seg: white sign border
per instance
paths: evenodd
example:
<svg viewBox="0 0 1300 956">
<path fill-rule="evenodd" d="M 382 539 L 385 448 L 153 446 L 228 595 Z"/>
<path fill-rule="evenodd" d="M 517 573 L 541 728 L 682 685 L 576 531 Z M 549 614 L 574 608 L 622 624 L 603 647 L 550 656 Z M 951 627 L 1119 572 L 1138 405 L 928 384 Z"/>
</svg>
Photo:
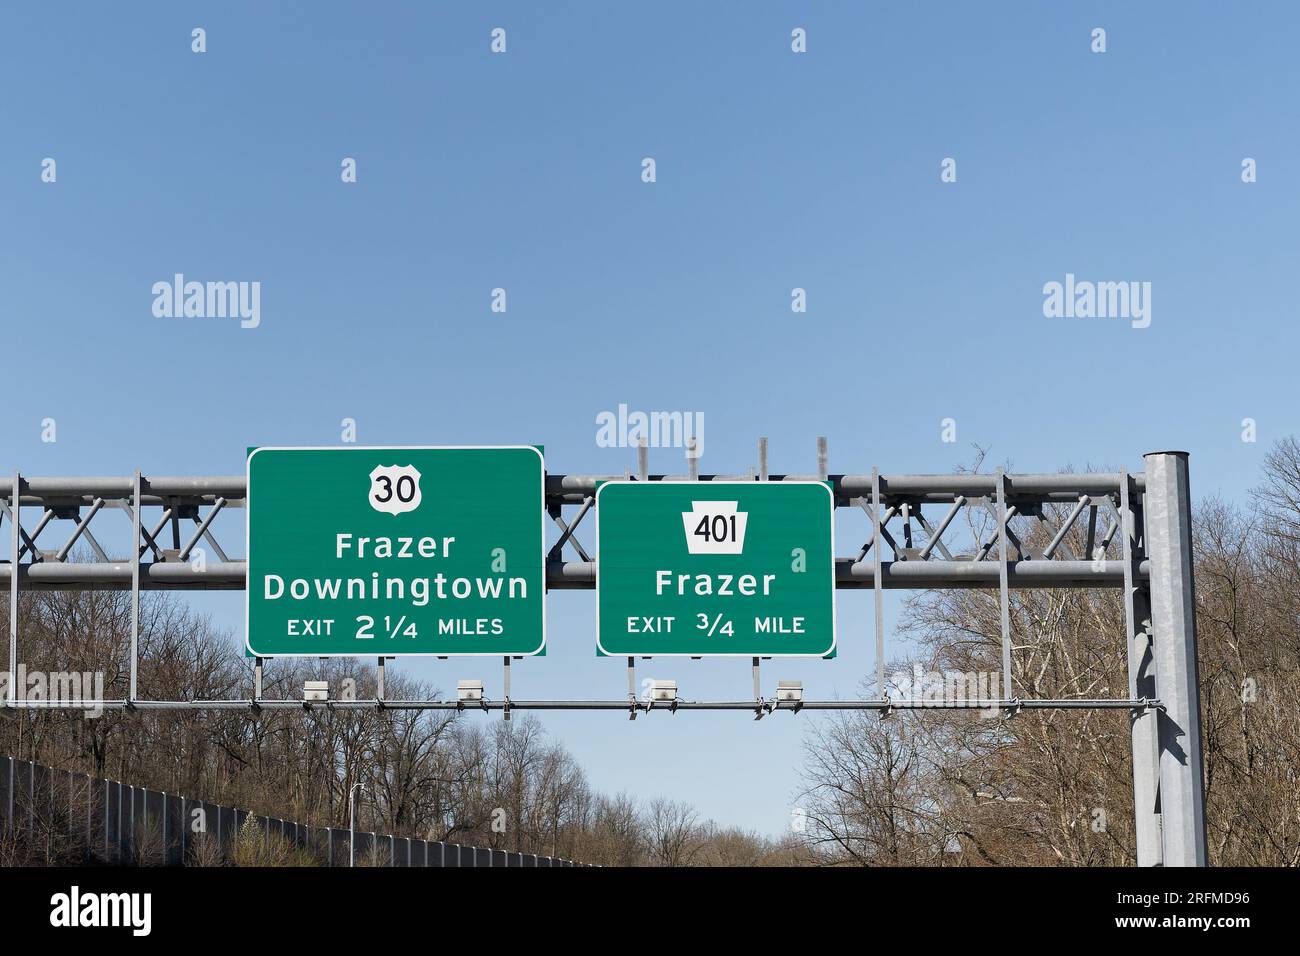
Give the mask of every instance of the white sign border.
<svg viewBox="0 0 1300 956">
<path fill-rule="evenodd" d="M 611 479 L 600 484 L 596 490 L 595 505 L 596 537 L 596 647 L 599 655 L 615 658 L 623 657 L 648 658 L 670 657 L 681 658 L 775 658 L 829 659 L 837 654 L 838 636 L 835 554 L 835 507 L 834 492 L 828 483 L 814 480 L 768 481 L 755 480 L 697 481 L 643 481 L 624 479 Z M 698 654 L 676 653 L 639 654 L 611 653 L 602 646 L 600 639 L 600 515 L 599 498 L 602 491 L 610 485 L 651 487 L 664 485 L 676 488 L 686 486 L 703 490 L 713 487 L 737 486 L 751 489 L 760 486 L 819 486 L 828 493 L 831 562 L 831 645 L 824 654 L 796 653 L 714 653 Z"/>
<path fill-rule="evenodd" d="M 406 658 L 533 657 L 543 655 L 547 645 L 547 568 L 545 488 L 546 477 L 545 456 L 539 447 L 530 445 L 368 445 L 291 446 L 258 446 L 248 454 L 245 469 L 245 615 L 245 649 L 256 658 L 267 660 L 282 658 L 346 658 L 384 657 Z M 443 654 L 427 652 L 395 652 L 391 654 L 369 653 L 334 653 L 260 654 L 251 645 L 251 630 L 249 626 L 250 606 L 251 542 L 250 537 L 252 494 L 251 467 L 253 458 L 261 451 L 341 451 L 348 452 L 495 450 L 516 450 L 527 449 L 537 454 L 541 466 L 539 492 L 539 525 L 541 532 L 542 590 L 541 613 L 542 618 L 541 639 L 538 649 L 525 653 L 503 652 L 472 652 Z"/>
</svg>

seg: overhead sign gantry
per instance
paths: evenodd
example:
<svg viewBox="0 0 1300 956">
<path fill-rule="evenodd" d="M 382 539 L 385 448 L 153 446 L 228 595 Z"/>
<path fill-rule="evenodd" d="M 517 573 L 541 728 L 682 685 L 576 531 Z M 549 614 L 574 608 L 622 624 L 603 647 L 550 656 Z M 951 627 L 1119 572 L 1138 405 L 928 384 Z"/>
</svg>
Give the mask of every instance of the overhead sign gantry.
<svg viewBox="0 0 1300 956">
<path fill-rule="evenodd" d="M 503 700 L 474 699 L 483 710 L 651 710 L 632 690 L 624 699 L 513 700 L 509 692 L 509 660 L 544 647 L 544 589 L 589 589 L 620 574 L 605 522 L 621 520 L 600 489 L 618 475 L 546 474 L 535 449 L 511 449 L 511 460 L 470 462 L 469 452 L 496 453 L 499 449 L 383 449 L 315 448 L 319 465 L 286 466 L 263 487 L 259 451 L 247 476 L 28 477 L 16 471 L 0 505 L 9 545 L 0 559 L 0 586 L 9 592 L 9 672 L 19 668 L 19 597 L 22 590 L 122 589 L 132 592 L 128 696 L 94 703 L 107 709 L 464 709 L 464 700 L 391 700 L 384 698 L 382 661 L 404 640 L 414 653 L 500 655 L 506 662 Z M 778 711 L 872 709 L 887 713 L 932 705 L 888 694 L 882 604 L 883 589 L 981 588 L 996 591 L 1001 612 L 1002 695 L 956 704 L 986 710 L 1124 709 L 1130 712 L 1138 863 L 1144 865 L 1204 865 L 1206 856 L 1188 461 L 1183 452 L 1150 452 L 1144 474 L 828 474 L 821 441 L 816 476 L 768 475 L 765 442 L 760 442 L 760 467 L 746 485 L 825 483 L 837 508 L 866 518 L 865 544 L 833 558 L 835 588 L 873 590 L 878 695 L 870 699 L 764 699 L 756 686 L 753 700 L 670 700 L 672 710 Z M 374 700 L 324 701 L 263 697 L 257 665 L 252 697 L 222 700 L 152 700 L 138 688 L 141 591 L 267 588 L 267 574 L 280 577 L 290 601 L 271 580 L 272 598 L 250 594 L 250 645 L 257 655 L 373 654 L 380 660 Z M 716 494 L 743 476 L 700 476 L 696 460 L 688 476 L 647 475 L 643 461 L 637 479 L 675 508 L 654 531 L 660 553 L 624 594 L 606 592 L 610 614 L 656 614 L 657 601 L 753 601 L 773 599 L 800 573 L 811 583 L 816 543 L 808 545 L 809 570 L 790 574 L 748 562 L 748 536 L 733 566 L 706 565 L 739 542 L 743 510 L 747 536 L 762 507 L 747 492 Z M 1127 696 L 1022 699 L 1010 612 L 1010 591 L 1025 588 L 1120 588 L 1129 668 Z M 378 627 L 383 615 L 404 614 L 354 590 L 352 621 L 336 652 L 304 643 L 318 635 L 290 634 L 289 618 L 323 617 L 314 586 L 290 582 L 340 579 L 392 578 L 406 604 L 441 572 L 461 613 L 430 604 L 419 610 L 415 636 L 388 628 L 381 648 Z M 244 559 L 226 554 L 215 534 L 221 515 L 246 506 L 251 548 Z M 93 532 L 116 509 L 130 522 L 125 557 L 112 557 Z M 503 635 L 438 633 L 444 618 L 475 619 L 502 619 Z M 12 680 L 2 707 L 86 710 L 86 702 L 27 699 Z M 509 614 L 478 592 L 516 575 L 525 581 Z M 600 521 L 601 552 L 589 554 L 575 532 L 587 514 Z M 419 553 L 423 538 L 429 570 L 402 570 L 402 548 Z M 711 605 L 667 613 L 713 613 L 715 641 L 731 611 Z M 814 526 L 811 522 L 796 534 L 778 530 L 773 540 L 794 550 Z M 540 515 L 546 514 L 561 532 L 545 552 Z M 755 618 L 815 616 L 774 604 Z M 60 522 L 73 525 L 60 545 L 41 547 Z M 374 638 L 358 637 L 358 615 L 375 617 Z M 715 553 L 693 553 L 686 540 L 697 531 Z M 626 515 L 631 530 L 647 524 L 634 508 Z M 717 592 L 723 574 L 733 575 L 731 596 Z M 954 542 L 954 528 L 969 523 L 964 544 Z M 495 548 L 505 548 L 506 565 L 493 565 Z M 651 654 L 674 654 L 670 645 L 655 645 Z M 720 506 L 735 501 L 735 520 Z M 770 594 L 758 593 L 770 573 Z M 718 650 L 717 642 L 688 649 Z"/>
</svg>

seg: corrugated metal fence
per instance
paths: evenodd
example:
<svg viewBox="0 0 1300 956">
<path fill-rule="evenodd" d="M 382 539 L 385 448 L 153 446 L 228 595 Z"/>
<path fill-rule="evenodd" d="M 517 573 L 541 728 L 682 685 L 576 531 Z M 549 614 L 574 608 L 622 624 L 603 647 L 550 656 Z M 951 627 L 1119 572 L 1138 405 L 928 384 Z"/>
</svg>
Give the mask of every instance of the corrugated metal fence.
<svg viewBox="0 0 1300 956">
<path fill-rule="evenodd" d="M 252 814 L 247 811 L 57 769 L 9 757 L 0 757 L 0 821 L 4 832 L 25 831 L 49 841 L 66 840 L 65 848 L 80 848 L 85 858 L 113 864 L 184 865 L 200 859 L 209 864 L 230 862 L 242 827 L 244 843 L 260 834 L 263 851 L 276 847 L 308 854 L 321 866 L 349 866 L 349 830 L 314 826 Z M 358 866 L 435 867 L 540 867 L 581 865 L 568 860 L 357 831 L 356 858 Z"/>
</svg>

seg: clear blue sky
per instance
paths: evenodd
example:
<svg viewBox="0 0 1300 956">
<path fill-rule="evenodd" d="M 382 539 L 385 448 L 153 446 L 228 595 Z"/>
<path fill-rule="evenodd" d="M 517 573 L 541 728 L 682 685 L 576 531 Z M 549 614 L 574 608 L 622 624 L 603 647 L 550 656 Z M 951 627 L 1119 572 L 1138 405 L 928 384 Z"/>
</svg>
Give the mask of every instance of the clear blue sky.
<svg viewBox="0 0 1300 956">
<path fill-rule="evenodd" d="M 812 471 L 817 434 L 829 436 L 831 471 L 947 471 L 971 458 L 971 442 L 1016 471 L 1140 466 L 1144 450 L 1188 449 L 1195 493 L 1242 497 L 1272 439 L 1299 430 L 1294 359 L 1300 164 L 1299 10 L 1291 3 L 675 3 L 356 3 L 5 4 L 0 20 L 0 324 L 11 374 L 0 429 L 0 467 L 34 474 L 239 473 L 247 445 L 337 443 L 341 418 L 356 418 L 361 444 L 544 443 L 551 471 L 618 472 L 635 465 L 632 451 L 596 447 L 596 414 L 618 408 L 701 411 L 707 420 L 704 471 L 744 471 L 759 435 L 771 436 L 773 471 Z M 805 716 L 753 721 L 743 715 L 576 715 L 546 717 L 600 788 L 690 799 L 707 816 L 773 833 L 787 827 Z M 515 697 L 618 696 L 626 687 L 622 661 L 595 658 L 592 593 L 553 595 L 549 656 L 515 667 Z M 801 676 L 811 696 L 848 695 L 871 666 L 868 593 L 841 594 L 838 660 L 767 664 L 765 683 Z M 261 281 L 261 325 L 153 317 L 151 286 L 180 272 L 192 279 Z M 1042 285 L 1070 273 L 1081 279 L 1152 282 L 1152 322 L 1044 318 Z M 688 698 L 748 696 L 748 663 L 733 661 L 643 663 L 642 676 L 675 676 Z M 459 676 L 500 683 L 499 667 L 472 661 L 411 664 L 449 688 Z M 222 626 L 242 627 L 242 594 L 202 598 Z M 658 451 L 652 469 L 679 470 L 680 451 Z M 342 157 L 357 159 L 358 183 L 340 182 Z M 808 313 L 791 313 L 791 288 L 807 289 Z M 493 27 L 507 30 L 507 54 L 488 51 Z M 1242 418 L 1258 420 L 1258 444 L 1241 442 Z M 507 289 L 508 312 L 489 311 L 492 288 Z M 958 444 L 941 442 L 942 418 L 957 419 Z M 957 183 L 939 182 L 944 157 L 957 159 Z M 207 29 L 207 53 L 191 53 L 192 28 Z M 790 52 L 793 28 L 806 28 L 808 53 Z M 1107 29 L 1107 53 L 1090 52 L 1091 30 Z M 1244 157 L 1258 161 L 1258 183 L 1240 181 Z M 642 157 L 657 160 L 657 183 L 641 182 Z M 58 442 L 41 442 L 43 418 L 57 420 Z M 44 158 L 57 160 L 57 183 L 40 181 Z"/>
</svg>

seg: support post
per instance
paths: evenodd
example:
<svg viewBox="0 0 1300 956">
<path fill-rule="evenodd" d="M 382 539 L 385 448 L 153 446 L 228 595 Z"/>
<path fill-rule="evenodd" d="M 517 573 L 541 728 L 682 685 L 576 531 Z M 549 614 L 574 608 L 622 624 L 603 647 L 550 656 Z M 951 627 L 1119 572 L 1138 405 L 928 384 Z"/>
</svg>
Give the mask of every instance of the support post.
<svg viewBox="0 0 1300 956">
<path fill-rule="evenodd" d="M 1188 457 L 1186 452 L 1158 452 L 1146 454 L 1146 484 L 1144 508 L 1146 552 L 1150 563 L 1151 618 L 1157 690 L 1163 708 L 1158 720 L 1159 754 L 1159 793 L 1164 866 L 1205 866 L 1207 862 L 1204 811 L 1203 768 L 1197 656 Z"/>
<path fill-rule="evenodd" d="M 1145 584 L 1136 584 L 1134 570 L 1138 546 L 1137 529 L 1142 525 L 1140 505 L 1127 472 L 1122 475 L 1120 495 L 1120 512 L 1122 523 L 1122 558 L 1124 566 L 1124 603 L 1126 630 L 1128 693 L 1131 700 L 1156 698 L 1154 662 L 1150 623 L 1150 594 Z M 1130 717 L 1137 864 L 1141 867 L 1161 866 L 1163 859 L 1159 802 L 1159 768 L 1158 713 L 1153 707 L 1133 708 Z"/>
<path fill-rule="evenodd" d="M 132 549 L 132 590 L 131 613 L 130 674 L 130 686 L 129 701 L 138 700 L 138 645 L 140 614 L 140 562 L 141 516 L 141 472 L 136 468 L 133 478 L 132 522 L 133 526 Z"/>
<path fill-rule="evenodd" d="M 360 784 L 355 784 L 350 788 L 349 825 L 349 868 L 355 868 L 355 822 L 356 800 L 356 791 Z"/>
<path fill-rule="evenodd" d="M 377 658 L 377 678 L 376 697 L 379 702 L 385 700 L 385 659 L 382 655 Z"/>
<path fill-rule="evenodd" d="M 511 658 L 505 655 L 503 659 L 504 664 L 503 683 L 503 720 L 509 722 L 511 719 L 510 699 L 511 695 Z"/>
<path fill-rule="evenodd" d="M 881 523 L 881 487 L 878 467 L 872 466 L 872 499 L 871 508 L 873 528 L 872 546 L 874 567 L 873 578 L 874 620 L 877 688 L 878 696 L 882 701 L 885 697 L 885 651 L 884 647 L 882 557 L 883 539 Z"/>
<path fill-rule="evenodd" d="M 635 720 L 637 715 L 637 702 L 635 668 L 635 658 L 632 656 L 627 656 L 627 663 L 628 696 L 630 705 L 629 720 Z"/>
<path fill-rule="evenodd" d="M 10 517 L 11 521 L 10 536 L 11 543 L 9 629 L 9 660 L 8 703 L 13 706 L 18 702 L 17 689 L 18 685 L 17 668 L 19 568 L 19 551 L 21 480 L 19 471 L 15 469 L 12 482 L 12 496 L 10 504 Z M 10 791 L 12 799 L 12 785 Z"/>
<path fill-rule="evenodd" d="M 1007 529 L 1006 478 L 1003 469 L 999 468 L 996 474 L 996 489 L 999 555 L 999 595 L 1003 677 L 1002 682 L 1002 695 L 1005 701 L 1013 700 L 1008 568 Z"/>
</svg>

